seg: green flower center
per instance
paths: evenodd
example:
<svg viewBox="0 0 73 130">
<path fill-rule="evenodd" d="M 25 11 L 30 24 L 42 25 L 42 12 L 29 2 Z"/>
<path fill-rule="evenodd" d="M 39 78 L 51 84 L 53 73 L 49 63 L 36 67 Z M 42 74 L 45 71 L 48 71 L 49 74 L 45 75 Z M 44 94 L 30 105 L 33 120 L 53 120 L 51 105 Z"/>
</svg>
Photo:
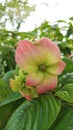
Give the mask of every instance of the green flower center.
<svg viewBox="0 0 73 130">
<path fill-rule="evenodd" d="M 39 68 L 40 71 L 46 71 L 46 66 L 44 65 L 40 65 Z"/>
</svg>

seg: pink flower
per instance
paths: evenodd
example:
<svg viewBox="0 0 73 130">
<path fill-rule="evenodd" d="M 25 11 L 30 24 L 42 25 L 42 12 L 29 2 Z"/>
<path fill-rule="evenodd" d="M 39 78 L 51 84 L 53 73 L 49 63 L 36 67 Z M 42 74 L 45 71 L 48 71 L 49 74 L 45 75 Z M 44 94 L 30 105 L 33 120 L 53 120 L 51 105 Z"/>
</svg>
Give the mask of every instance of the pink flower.
<svg viewBox="0 0 73 130">
<path fill-rule="evenodd" d="M 57 75 L 61 74 L 65 67 L 65 63 L 62 61 L 60 51 L 57 45 L 53 43 L 50 39 L 46 38 L 44 38 L 34 43 L 31 42 L 26 40 L 22 40 L 18 42 L 18 45 L 16 49 L 15 58 L 16 62 L 21 69 L 27 73 L 26 81 L 26 85 L 31 87 L 35 87 L 37 92 L 37 93 L 42 94 L 49 90 L 53 90 L 57 85 Z"/>
</svg>

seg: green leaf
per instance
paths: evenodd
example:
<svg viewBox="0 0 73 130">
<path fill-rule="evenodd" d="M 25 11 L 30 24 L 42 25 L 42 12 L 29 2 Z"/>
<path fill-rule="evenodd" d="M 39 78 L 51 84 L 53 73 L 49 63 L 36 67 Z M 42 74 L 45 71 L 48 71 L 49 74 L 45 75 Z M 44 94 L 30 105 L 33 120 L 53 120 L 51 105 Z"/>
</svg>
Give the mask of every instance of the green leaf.
<svg viewBox="0 0 73 130">
<path fill-rule="evenodd" d="M 61 88 L 62 89 L 58 91 L 54 94 L 57 96 L 61 99 L 67 102 L 72 103 L 73 103 L 73 84 L 69 84 L 65 85 L 65 86 Z"/>
<path fill-rule="evenodd" d="M 73 21 L 73 17 L 70 17 L 69 20 Z"/>
<path fill-rule="evenodd" d="M 18 105 L 19 107 L 21 103 L 22 105 L 23 100 L 21 99 L 19 100 L 15 101 L 17 102 L 12 102 L 8 104 L 4 105 L 1 107 L 0 108 L 0 130 L 4 130 L 4 128 L 8 120 L 12 114 L 18 107 Z"/>
<path fill-rule="evenodd" d="M 66 106 L 62 108 L 61 111 L 58 116 L 56 120 L 52 126 L 49 130 L 73 130 L 73 109 L 69 108 Z"/>
<path fill-rule="evenodd" d="M 9 86 L 10 78 L 13 78 L 14 74 L 15 71 L 11 70 L 12 71 L 9 71 L 6 73 L 5 74 L 3 77 L 3 79 Z"/>
<path fill-rule="evenodd" d="M 18 93 L 11 93 L 8 97 L 7 95 L 7 99 L 6 97 L 0 104 L 0 108 L 1 107 L 12 102 L 17 100 L 23 97 L 22 96 L 22 95 Z M 24 99 L 25 101 L 25 98 Z"/>
<path fill-rule="evenodd" d="M 24 130 L 22 129 L 27 130 L 48 130 L 52 124 L 55 120 L 60 110 L 61 106 L 60 102 L 51 94 L 49 94 L 51 93 L 47 94 L 40 96 L 41 97 L 36 100 L 29 101 L 25 101 L 13 114 L 9 120 L 4 130 Z"/>
<path fill-rule="evenodd" d="M 0 101 L 1 101 L 6 98 L 10 93 L 11 95 L 11 93 L 10 89 L 7 85 L 3 80 L 3 79 L 0 78 Z"/>
<path fill-rule="evenodd" d="M 73 84 L 73 71 L 72 73 L 68 73 L 64 75 L 60 78 L 58 83 L 60 86 L 61 87 L 62 87 L 67 84 Z"/>
<path fill-rule="evenodd" d="M 59 20 L 56 22 L 60 23 L 62 22 L 65 23 L 67 22 L 64 20 Z"/>
<path fill-rule="evenodd" d="M 65 58 L 63 60 L 66 64 L 66 66 L 63 72 L 60 76 L 67 74 L 65 73 L 69 73 L 73 72 L 73 60 Z"/>
<path fill-rule="evenodd" d="M 3 129 L 5 125 L 8 120 L 8 119 L 13 111 L 13 109 L 14 109 L 12 104 L 7 104 L 9 105 L 6 105 L 2 107 L 0 107 L 0 130 L 5 130 Z"/>
</svg>

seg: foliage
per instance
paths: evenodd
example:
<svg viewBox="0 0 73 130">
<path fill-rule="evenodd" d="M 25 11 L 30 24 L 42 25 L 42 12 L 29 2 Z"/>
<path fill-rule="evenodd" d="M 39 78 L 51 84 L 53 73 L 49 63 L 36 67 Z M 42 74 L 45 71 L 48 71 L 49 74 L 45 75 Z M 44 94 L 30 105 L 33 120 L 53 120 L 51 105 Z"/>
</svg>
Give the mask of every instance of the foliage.
<svg viewBox="0 0 73 130">
<path fill-rule="evenodd" d="M 1 12 L 0 17 L 1 18 L 5 15 L 6 9 L 7 11 L 6 6 L 10 7 L 12 9 L 6 13 L 8 13 L 8 17 L 14 27 L 14 23 L 13 19 L 14 15 L 17 15 L 17 18 L 15 20 L 17 23 L 16 27 L 16 31 L 11 31 L 1 28 L 0 29 L 0 129 L 3 130 L 54 130 L 73 130 L 73 79 L 73 17 L 70 18 L 68 22 L 61 20 L 56 21 L 56 23 L 52 24 L 46 21 L 44 21 L 41 25 L 30 32 L 19 32 L 18 29 L 20 26 L 21 22 L 23 22 L 23 17 L 26 17 L 27 14 L 21 15 L 20 10 L 21 10 L 20 5 L 20 4 L 24 4 L 23 5 L 22 11 L 25 7 L 25 11 L 29 14 L 33 9 L 34 8 L 29 8 L 28 12 L 27 12 L 28 6 L 27 1 L 24 1 L 26 2 L 16 0 L 10 1 L 5 0 L 3 3 L 4 4 L 0 3 Z M 48 37 L 55 42 L 59 46 L 61 51 L 62 57 L 66 64 L 66 67 L 63 73 L 59 76 L 58 85 L 56 89 L 52 92 L 47 92 L 46 94 L 42 94 L 39 98 L 28 101 L 24 98 L 18 93 L 14 92 L 12 92 L 9 85 L 10 79 L 11 78 L 15 76 L 13 75 L 18 74 L 19 69 L 16 65 L 14 57 L 17 44 L 17 41 L 23 39 L 34 41 L 38 39 L 43 37 Z M 1 22 L 2 27 L 5 26 L 5 22 Z M 16 7 L 16 11 L 13 15 L 15 9 Z M 20 12 L 17 14 L 18 10 Z M 13 3 L 15 2 L 16 4 Z"/>
<path fill-rule="evenodd" d="M 66 130 L 64 129 L 68 130 L 72 130 L 73 128 L 73 121 L 72 123 L 73 119 L 73 108 L 68 107 L 65 105 L 63 106 L 62 107 L 62 108 L 56 120 L 52 126 L 49 130 Z"/>
<path fill-rule="evenodd" d="M 21 25 L 21 23 L 23 23 L 25 19 L 29 16 L 31 12 L 35 10 L 35 5 L 31 6 L 29 4 L 28 0 L 5 0 L 1 2 L 0 3 L 0 25 L 1 25 L 0 29 L 3 28 L 5 28 L 8 22 L 10 26 L 14 29 L 19 29 Z"/>
</svg>

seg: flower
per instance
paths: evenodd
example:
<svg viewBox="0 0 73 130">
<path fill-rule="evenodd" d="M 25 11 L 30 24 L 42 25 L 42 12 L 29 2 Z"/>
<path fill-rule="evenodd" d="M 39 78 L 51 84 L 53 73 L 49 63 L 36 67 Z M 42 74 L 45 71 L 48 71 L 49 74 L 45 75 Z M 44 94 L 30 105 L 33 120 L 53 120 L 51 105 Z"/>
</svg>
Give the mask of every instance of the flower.
<svg viewBox="0 0 73 130">
<path fill-rule="evenodd" d="M 18 65 L 23 71 L 27 73 L 26 80 L 25 78 L 26 85 L 32 87 L 30 88 L 35 88 L 37 93 L 40 94 L 42 94 L 49 90 L 52 90 L 57 86 L 58 78 L 57 78 L 59 74 L 61 74 L 65 67 L 65 63 L 63 62 L 61 58 L 61 54 L 58 46 L 49 39 L 47 38 L 44 38 L 40 39 L 40 40 L 33 43 L 29 41 L 25 40 L 23 40 L 19 41 L 17 46 L 15 56 L 15 60 Z"/>
</svg>

